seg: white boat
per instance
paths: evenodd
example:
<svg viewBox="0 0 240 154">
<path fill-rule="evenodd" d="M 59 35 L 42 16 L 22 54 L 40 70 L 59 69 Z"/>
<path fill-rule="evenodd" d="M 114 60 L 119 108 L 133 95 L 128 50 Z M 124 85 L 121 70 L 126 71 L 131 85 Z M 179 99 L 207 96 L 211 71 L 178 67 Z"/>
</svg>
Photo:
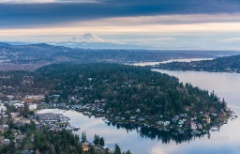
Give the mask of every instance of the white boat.
<svg viewBox="0 0 240 154">
<path fill-rule="evenodd" d="M 237 117 L 237 115 L 236 114 L 232 114 L 231 117 L 231 119 L 236 119 Z"/>
<path fill-rule="evenodd" d="M 218 127 L 214 126 L 211 128 L 211 131 L 218 131 L 220 129 Z"/>
<path fill-rule="evenodd" d="M 105 123 L 109 123 L 110 121 L 106 119 L 104 121 Z"/>
</svg>

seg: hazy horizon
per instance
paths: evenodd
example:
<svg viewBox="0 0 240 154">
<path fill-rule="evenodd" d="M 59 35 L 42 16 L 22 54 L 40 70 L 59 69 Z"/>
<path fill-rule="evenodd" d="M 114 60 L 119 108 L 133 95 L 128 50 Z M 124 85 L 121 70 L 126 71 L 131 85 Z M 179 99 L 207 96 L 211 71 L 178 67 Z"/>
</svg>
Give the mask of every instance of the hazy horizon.
<svg viewBox="0 0 240 154">
<path fill-rule="evenodd" d="M 151 0 L 147 1 L 125 0 L 120 1 L 114 0 L 16 0 L 2 0 L 0 3 L 0 42 L 30 42 L 57 43 L 65 42 L 70 43 L 78 43 L 85 42 L 80 39 L 85 33 L 91 33 L 97 37 L 97 41 L 93 41 L 101 44 L 108 43 L 112 45 L 116 44 L 120 46 L 129 46 L 129 48 L 168 50 L 240 50 L 238 43 L 240 39 L 240 2 L 236 0 L 204 0 L 200 1 L 192 0 L 191 1 L 177 0 L 168 1 L 162 0 Z M 87 42 L 92 44 L 92 41 Z"/>
</svg>

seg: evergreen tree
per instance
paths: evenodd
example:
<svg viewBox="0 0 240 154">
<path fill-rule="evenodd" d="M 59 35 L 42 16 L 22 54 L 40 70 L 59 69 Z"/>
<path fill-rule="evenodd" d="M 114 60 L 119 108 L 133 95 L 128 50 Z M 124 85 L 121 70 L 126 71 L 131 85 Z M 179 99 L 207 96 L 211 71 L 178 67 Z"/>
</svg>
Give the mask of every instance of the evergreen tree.
<svg viewBox="0 0 240 154">
<path fill-rule="evenodd" d="M 86 142 L 87 140 L 86 132 L 85 131 L 83 132 L 82 133 L 81 139 L 82 143 Z"/>
<path fill-rule="evenodd" d="M 95 134 L 94 137 L 93 143 L 96 145 L 100 144 L 99 143 L 99 136 Z"/>
<path fill-rule="evenodd" d="M 131 154 L 130 150 L 129 150 L 125 153 L 127 154 Z"/>
<path fill-rule="evenodd" d="M 89 150 L 89 153 L 92 154 L 96 154 L 95 150 L 93 146 L 91 146 Z"/>
<path fill-rule="evenodd" d="M 102 136 L 99 141 L 100 146 L 104 147 L 103 146 L 105 145 L 104 138 Z"/>
<path fill-rule="evenodd" d="M 116 144 L 115 143 L 115 147 L 114 154 L 121 154 L 121 150 L 119 146 Z"/>
</svg>

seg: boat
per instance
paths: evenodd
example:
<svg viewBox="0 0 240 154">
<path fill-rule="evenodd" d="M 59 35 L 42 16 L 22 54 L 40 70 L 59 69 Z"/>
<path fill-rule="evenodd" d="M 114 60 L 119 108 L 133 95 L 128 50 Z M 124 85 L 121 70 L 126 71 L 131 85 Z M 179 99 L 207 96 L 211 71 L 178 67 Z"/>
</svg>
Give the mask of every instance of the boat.
<svg viewBox="0 0 240 154">
<path fill-rule="evenodd" d="M 237 115 L 236 114 L 232 114 L 231 117 L 231 119 L 236 119 L 237 117 Z"/>
<path fill-rule="evenodd" d="M 225 120 L 224 119 L 223 124 L 227 124 L 228 122 L 229 121 Z"/>
<path fill-rule="evenodd" d="M 110 123 L 110 121 L 106 119 L 103 121 L 106 123 Z"/>
<path fill-rule="evenodd" d="M 218 127 L 214 126 L 211 128 L 211 131 L 218 131 L 220 129 Z"/>
</svg>

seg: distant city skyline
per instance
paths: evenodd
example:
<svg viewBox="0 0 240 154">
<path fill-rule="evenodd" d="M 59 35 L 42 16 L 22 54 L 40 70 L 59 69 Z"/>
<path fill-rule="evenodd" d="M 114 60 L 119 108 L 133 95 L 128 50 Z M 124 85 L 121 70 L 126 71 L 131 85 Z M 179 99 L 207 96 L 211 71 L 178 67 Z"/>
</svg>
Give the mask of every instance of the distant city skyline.
<svg viewBox="0 0 240 154">
<path fill-rule="evenodd" d="M 14 41 L 51 43 L 58 42 L 75 42 L 74 38 L 78 38 L 87 33 L 91 33 L 97 36 L 96 39 L 103 41 L 131 45 L 146 49 L 175 50 L 240 50 L 240 1 L 236 0 L 170 0 L 150 0 L 146 1 L 128 0 L 123 0 L 119 1 L 115 0 L 2 0 L 0 3 L 0 41 L 16 42 Z"/>
</svg>

